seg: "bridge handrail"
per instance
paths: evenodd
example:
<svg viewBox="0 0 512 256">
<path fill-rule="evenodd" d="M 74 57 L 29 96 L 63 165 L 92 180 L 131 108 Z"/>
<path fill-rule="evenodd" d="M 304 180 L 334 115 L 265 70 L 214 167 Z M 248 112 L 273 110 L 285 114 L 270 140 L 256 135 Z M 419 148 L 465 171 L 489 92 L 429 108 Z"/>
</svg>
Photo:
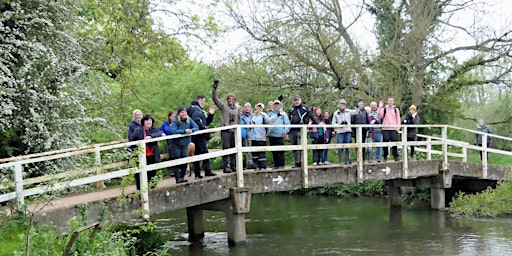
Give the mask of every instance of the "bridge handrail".
<svg viewBox="0 0 512 256">
<path fill-rule="evenodd" d="M 92 146 L 82 147 L 73 152 L 55 153 L 63 150 L 47 152 L 44 157 L 33 153 L 34 158 L 30 159 L 15 160 L 7 163 L 0 164 L 1 168 L 14 167 L 14 180 L 15 192 L 0 195 L 0 202 L 17 198 L 19 204 L 23 204 L 23 197 L 43 193 L 49 190 L 55 190 L 67 187 L 77 186 L 105 180 L 107 179 L 123 177 L 132 173 L 139 173 L 143 176 L 149 171 L 231 154 L 237 154 L 237 158 L 241 159 L 243 152 L 250 152 L 296 150 L 302 150 L 303 157 L 307 157 L 307 150 L 327 148 L 357 148 L 357 158 L 358 178 L 362 178 L 362 171 L 363 167 L 362 156 L 363 149 L 367 147 L 394 146 L 402 147 L 404 177 L 407 177 L 408 167 L 407 146 L 427 146 L 427 148 L 418 147 L 418 151 L 425 151 L 429 154 L 439 154 L 443 156 L 443 164 L 446 169 L 448 156 L 461 157 L 466 161 L 466 149 L 472 149 L 508 155 L 512 155 L 512 152 L 470 145 L 470 143 L 447 139 L 447 129 L 453 126 L 441 125 L 347 125 L 341 126 L 356 128 L 357 134 L 362 135 L 362 127 L 400 127 L 404 132 L 411 127 L 441 128 L 441 137 L 422 135 L 418 135 L 428 140 L 409 142 L 402 135 L 402 141 L 392 142 L 363 143 L 361 136 L 356 136 L 358 139 L 357 143 L 343 144 L 308 144 L 307 130 L 313 127 L 328 127 L 339 128 L 341 125 L 234 125 L 204 130 L 188 135 L 175 135 L 130 142 L 96 144 Z M 140 145 L 142 151 L 140 156 L 145 156 L 145 143 L 184 137 L 205 133 L 222 131 L 228 129 L 234 129 L 237 134 L 236 139 L 236 148 L 221 150 L 215 152 L 147 165 L 144 157 L 139 157 L 141 165 L 137 168 L 129 168 L 106 173 L 100 171 L 107 169 L 109 165 L 114 167 L 123 167 L 127 165 L 116 165 L 120 162 L 101 165 L 101 151 L 127 147 L 131 145 Z M 64 183 L 57 182 L 53 187 L 39 186 L 24 190 L 23 187 L 28 179 L 23 180 L 22 165 L 41 161 L 45 161 L 77 155 L 95 153 L 97 166 L 90 168 L 90 172 L 97 171 L 96 175 L 77 179 Z M 255 128 L 258 127 L 289 127 L 300 128 L 302 137 L 301 145 L 243 147 L 241 141 L 241 128 Z M 237 182 L 237 186 L 243 186 L 243 174 L 241 166 L 241 161 L 237 161 Z M 308 187 L 307 168 L 307 161 L 303 161 L 303 172 L 303 186 Z M 459 147 L 463 148 L 463 153 L 453 153 L 448 151 L 448 145 Z M 442 145 L 443 149 L 439 151 L 430 149 L 434 145 Z M 141 177 L 141 187 L 147 186 L 147 176 L 145 181 Z M 143 202 L 145 193 L 147 197 L 147 190 L 142 189 Z M 462 130 L 475 133 L 475 131 L 454 127 Z M 483 162 L 484 170 L 486 169 L 486 162 Z M 488 175 L 484 171 L 484 177 Z"/>
</svg>

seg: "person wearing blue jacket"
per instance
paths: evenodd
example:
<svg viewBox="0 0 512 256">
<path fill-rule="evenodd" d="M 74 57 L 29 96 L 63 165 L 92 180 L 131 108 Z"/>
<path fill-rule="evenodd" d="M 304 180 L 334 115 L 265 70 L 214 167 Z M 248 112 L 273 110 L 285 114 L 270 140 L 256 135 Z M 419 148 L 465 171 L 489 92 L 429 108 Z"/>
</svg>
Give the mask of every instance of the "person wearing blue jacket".
<svg viewBox="0 0 512 256">
<path fill-rule="evenodd" d="M 262 127 L 254 127 L 252 128 L 247 128 L 247 135 L 251 142 L 251 146 L 266 146 L 266 128 Z M 251 117 L 250 124 L 266 124 L 268 118 L 267 114 L 263 112 L 265 105 L 262 103 L 258 103 L 255 108 L 255 112 Z M 262 151 L 263 152 L 254 152 L 252 155 L 253 164 L 256 168 L 255 169 L 256 171 L 260 170 L 264 170 L 267 168 L 266 157 L 266 152 Z"/>
<path fill-rule="evenodd" d="M 187 110 L 183 105 L 178 108 L 178 114 L 172 121 L 170 129 L 170 133 L 173 135 L 180 134 L 191 134 L 199 130 L 199 128 L 195 122 L 190 118 L 188 117 Z M 188 146 L 191 141 L 190 136 L 186 136 L 170 140 L 171 147 L 170 156 L 170 160 L 178 159 L 184 157 L 188 157 Z M 186 172 L 187 164 L 182 164 L 177 166 L 173 166 L 172 168 L 177 184 L 188 181 L 184 179 Z"/>
<path fill-rule="evenodd" d="M 282 111 L 282 103 L 278 100 L 273 101 L 273 110 L 269 113 L 268 118 L 268 123 L 276 125 L 290 125 L 290 121 L 286 112 Z M 272 127 L 268 129 L 269 146 L 277 146 L 284 145 L 284 139 L 289 132 L 290 128 L 288 127 Z M 285 151 L 272 151 L 273 160 L 274 164 L 273 168 L 278 169 L 284 168 L 285 164 Z"/>
</svg>

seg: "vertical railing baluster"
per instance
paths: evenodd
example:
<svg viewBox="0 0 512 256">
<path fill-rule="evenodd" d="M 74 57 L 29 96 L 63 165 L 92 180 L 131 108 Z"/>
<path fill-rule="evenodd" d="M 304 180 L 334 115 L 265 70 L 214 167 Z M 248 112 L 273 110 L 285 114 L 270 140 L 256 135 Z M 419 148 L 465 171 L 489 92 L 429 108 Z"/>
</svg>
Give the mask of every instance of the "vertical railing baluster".
<svg viewBox="0 0 512 256">
<path fill-rule="evenodd" d="M 357 181 L 358 183 L 362 183 L 363 181 L 363 144 L 362 146 L 363 141 L 362 126 L 358 126 L 356 130 L 357 134 L 356 135 L 356 142 L 358 146 L 357 149 Z"/>
<path fill-rule="evenodd" d="M 302 159 L 303 179 L 303 188 L 307 188 L 309 187 L 308 176 L 308 164 L 307 145 L 308 138 L 307 135 L 307 130 L 306 126 L 301 126 L 301 139 L 300 137 L 302 148 L 303 146 L 302 153 Z"/>
<path fill-rule="evenodd" d="M 481 154 L 483 169 L 482 174 L 483 172 L 483 177 L 481 178 L 487 178 L 488 170 L 487 147 L 488 149 L 487 140 L 487 134 L 483 133 L 481 137 L 482 137 L 482 149 Z"/>
<path fill-rule="evenodd" d="M 427 160 L 432 160 L 432 139 L 433 138 L 429 137 L 427 139 L 427 147 L 426 145 L 427 153 Z"/>
<path fill-rule="evenodd" d="M 442 128 L 442 142 L 443 162 L 443 170 L 447 170 L 448 168 L 448 152 L 447 133 L 447 127 L 445 124 Z"/>
<path fill-rule="evenodd" d="M 23 211 L 24 207 L 23 185 L 23 176 L 22 165 L 18 163 L 14 165 L 14 175 L 15 189 L 17 201 L 17 209 L 19 212 Z"/>
<path fill-rule="evenodd" d="M 101 152 L 100 147 L 99 145 L 95 145 L 95 158 L 96 170 L 96 174 L 99 175 L 102 173 L 101 156 Z M 97 181 L 96 184 L 96 189 L 101 189 L 105 188 L 104 182 L 103 180 L 101 181 Z"/>
<path fill-rule="evenodd" d="M 236 129 L 235 146 L 237 150 L 236 157 L 236 165 L 237 185 L 239 188 L 244 187 L 243 166 L 242 136 L 241 130 L 242 128 L 239 124 Z"/>
<path fill-rule="evenodd" d="M 140 175 L 140 187 L 141 197 L 142 217 L 145 219 L 149 219 L 149 194 L 147 174 L 146 148 L 146 144 L 144 140 L 143 139 L 139 145 L 140 149 L 139 160 L 139 162 L 140 173 L 134 175 Z"/>
<path fill-rule="evenodd" d="M 402 131 L 402 155 L 403 163 L 402 178 L 405 179 L 408 177 L 408 152 L 407 135 L 407 131 L 408 127 L 406 126 L 402 126 L 403 130 Z"/>
</svg>

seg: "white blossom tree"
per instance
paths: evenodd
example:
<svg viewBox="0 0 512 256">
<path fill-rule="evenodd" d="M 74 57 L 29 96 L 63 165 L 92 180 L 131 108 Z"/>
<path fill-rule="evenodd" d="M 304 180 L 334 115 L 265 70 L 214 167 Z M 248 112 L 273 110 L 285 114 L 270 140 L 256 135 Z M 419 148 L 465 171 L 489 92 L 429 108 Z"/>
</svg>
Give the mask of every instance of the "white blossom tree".
<svg viewBox="0 0 512 256">
<path fill-rule="evenodd" d="M 87 69 L 82 60 L 81 39 L 74 34 L 73 27 L 77 20 L 76 11 L 77 1 L 56 0 L 52 1 L 26 0 L 14 0 L 0 3 L 0 85 L 0 138 L 0 158 L 61 148 L 77 146 L 81 144 L 81 127 L 87 122 L 94 121 L 86 117 L 86 110 L 82 104 L 84 100 L 89 100 L 91 85 L 84 79 Z"/>
</svg>

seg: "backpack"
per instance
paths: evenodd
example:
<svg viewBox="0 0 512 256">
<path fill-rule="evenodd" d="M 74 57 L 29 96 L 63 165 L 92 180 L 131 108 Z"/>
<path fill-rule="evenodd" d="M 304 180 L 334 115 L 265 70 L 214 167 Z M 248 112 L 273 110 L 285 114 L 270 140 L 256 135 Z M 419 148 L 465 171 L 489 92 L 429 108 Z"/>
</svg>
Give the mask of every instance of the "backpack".
<svg viewBox="0 0 512 256">
<path fill-rule="evenodd" d="M 385 106 L 384 108 L 384 112 L 383 116 L 381 120 L 385 120 L 384 119 L 386 115 L 386 111 L 387 109 Z M 395 114 L 399 114 L 397 112 L 397 109 L 394 105 L 393 107 L 395 111 Z"/>
</svg>

